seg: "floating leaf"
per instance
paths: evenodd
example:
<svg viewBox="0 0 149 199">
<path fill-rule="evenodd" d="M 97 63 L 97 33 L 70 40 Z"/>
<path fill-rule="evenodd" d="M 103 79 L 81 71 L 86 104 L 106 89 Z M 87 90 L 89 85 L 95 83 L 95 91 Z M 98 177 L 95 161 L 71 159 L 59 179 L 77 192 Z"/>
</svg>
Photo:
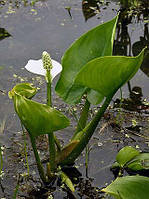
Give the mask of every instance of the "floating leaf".
<svg viewBox="0 0 149 199">
<path fill-rule="evenodd" d="M 118 178 L 108 186 L 104 189 L 102 189 L 102 191 L 107 193 L 113 196 L 117 199 L 147 199 L 149 195 L 149 179 L 148 177 L 138 176 L 125 176 L 127 177 Z"/>
<path fill-rule="evenodd" d="M 43 64 L 41 59 L 39 60 L 29 60 L 26 66 L 25 67 L 28 71 L 33 73 L 36 74 L 44 76 L 46 75 L 46 71 L 43 67 Z M 56 61 L 52 59 L 52 63 L 53 67 L 51 70 L 51 75 L 53 80 L 55 76 L 56 76 L 61 72 L 62 68 L 61 64 Z"/>
<path fill-rule="evenodd" d="M 79 86 L 74 85 L 74 81 L 76 76 L 81 69 L 86 64 L 90 61 L 96 58 L 101 56 L 112 55 L 113 45 L 113 43 L 118 16 L 109 21 L 94 28 L 83 35 L 71 45 L 71 46 L 65 53 L 62 59 L 62 63 L 63 69 L 59 80 L 56 86 L 56 91 L 66 102 L 71 104 L 76 103 L 80 100 L 86 89 Z M 91 97 L 88 99 L 92 99 Z"/>
<path fill-rule="evenodd" d="M 97 91 L 106 97 L 114 95 L 118 89 L 122 86 L 129 80 L 133 77 L 138 70 L 142 62 L 144 53 L 143 49 L 142 52 L 136 57 L 115 56 L 104 56 L 106 57 L 97 58 L 87 63 L 81 70 L 76 77 L 75 81 L 75 85 L 80 86 L 88 87 L 89 88 Z"/>
<path fill-rule="evenodd" d="M 24 97 L 17 94 L 15 94 L 13 98 L 14 102 L 15 109 L 21 121 L 31 136 L 36 137 L 42 134 L 48 134 L 55 131 L 62 129 L 68 126 L 69 125 L 69 121 L 67 117 L 66 117 L 60 112 L 55 109 L 52 108 L 47 105 L 41 104 L 37 102 L 30 100 Z"/>
<path fill-rule="evenodd" d="M 120 167 L 124 167 L 125 163 L 126 164 L 135 157 L 141 153 L 134 148 L 130 146 L 125 146 L 127 147 L 122 148 L 118 153 L 116 157 L 116 161 L 119 163 Z"/>
</svg>

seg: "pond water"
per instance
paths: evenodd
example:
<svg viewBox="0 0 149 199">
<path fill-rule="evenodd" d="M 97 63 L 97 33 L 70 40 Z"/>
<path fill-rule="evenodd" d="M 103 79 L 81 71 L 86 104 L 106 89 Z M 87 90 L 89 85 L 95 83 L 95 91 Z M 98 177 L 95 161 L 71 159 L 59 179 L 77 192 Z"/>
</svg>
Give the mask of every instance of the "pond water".
<svg viewBox="0 0 149 199">
<path fill-rule="evenodd" d="M 11 198 L 15 185 L 16 180 L 13 180 L 13 173 L 15 176 L 16 169 L 21 169 L 21 166 L 14 169 L 13 163 L 11 161 L 12 167 L 8 164 L 9 158 L 12 154 L 10 153 L 14 136 L 18 136 L 16 139 L 20 140 L 20 133 L 19 136 L 16 132 L 20 131 L 20 126 L 17 118 L 14 112 L 12 103 L 8 98 L 6 93 L 18 82 L 27 81 L 33 82 L 43 88 L 39 93 L 37 100 L 43 100 L 43 96 L 45 93 L 43 79 L 34 75 L 28 73 L 24 68 L 29 59 L 40 59 L 43 51 L 46 51 L 50 53 L 52 58 L 60 62 L 62 55 L 72 42 L 85 32 L 99 24 L 109 20 L 117 14 L 120 9 L 125 10 L 118 0 L 100 1 L 92 2 L 94 1 L 83 1 L 83 3 L 79 0 L 56 0 L 52 1 L 48 0 L 36 1 L 9 1 L 5 0 L 0 2 L 0 91 L 0 144 L 7 148 L 7 153 L 9 155 L 5 157 L 4 164 L 5 169 L 9 171 L 7 182 L 4 179 L 4 187 L 12 181 L 12 186 L 5 188 L 7 198 Z M 141 12 L 137 7 L 138 10 L 133 17 L 129 17 L 122 22 L 123 25 L 117 28 L 116 38 L 114 52 L 116 54 L 131 55 L 137 55 L 145 45 L 149 46 L 149 15 L 145 8 L 141 8 Z M 99 142 L 96 142 L 94 151 L 91 155 L 91 162 L 89 169 L 91 176 L 95 178 L 94 183 L 95 186 L 103 186 L 114 177 L 110 174 L 109 166 L 113 161 L 116 153 L 119 148 L 116 143 L 115 145 L 109 140 L 105 143 L 105 147 L 99 149 L 98 145 L 104 145 L 100 143 L 100 139 L 104 140 L 105 134 L 98 138 Z M 136 86 L 141 87 L 143 95 L 143 99 L 149 100 L 149 92 L 148 88 L 149 82 L 149 54 L 147 54 L 140 70 L 130 83 L 132 88 Z M 62 110 L 68 109 L 55 95 L 54 102 L 58 103 Z M 127 85 L 122 89 L 124 97 L 128 97 L 129 93 Z M 73 123 L 65 137 L 67 141 L 70 137 L 70 133 L 73 127 Z M 110 132 L 108 128 L 105 140 L 109 136 Z M 5 197 L 2 189 L 0 192 L 0 196 Z M 85 168 L 80 166 L 81 172 L 85 172 Z M 55 198 L 60 198 L 59 194 L 55 192 Z M 78 161 L 81 166 L 84 160 L 84 159 Z M 99 162 L 102 167 L 102 169 L 99 169 Z M 143 125 L 147 125 L 146 119 Z M 95 137 L 98 136 L 98 129 Z M 97 155 L 101 161 L 97 160 Z M 107 158 L 108 156 L 106 164 L 105 163 L 106 156 Z M 103 121 L 104 126 L 105 121 Z"/>
</svg>

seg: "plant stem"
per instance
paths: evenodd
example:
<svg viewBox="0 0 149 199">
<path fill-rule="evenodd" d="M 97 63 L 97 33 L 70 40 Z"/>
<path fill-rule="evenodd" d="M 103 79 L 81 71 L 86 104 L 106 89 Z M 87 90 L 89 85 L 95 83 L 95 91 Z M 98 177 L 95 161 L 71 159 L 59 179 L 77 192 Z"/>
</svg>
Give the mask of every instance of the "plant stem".
<svg viewBox="0 0 149 199">
<path fill-rule="evenodd" d="M 24 145 L 24 150 L 26 163 L 28 176 L 29 176 L 29 165 L 28 161 L 27 152 L 26 148 L 27 148 L 26 140 L 24 128 L 22 123 L 21 122 L 22 133 L 23 131 Z"/>
<path fill-rule="evenodd" d="M 85 162 L 86 174 L 87 179 L 88 177 L 88 171 L 89 157 L 89 146 L 87 144 L 85 154 Z"/>
<path fill-rule="evenodd" d="M 56 154 L 55 145 L 55 140 L 53 132 L 52 131 L 48 137 L 49 141 L 49 151 L 50 159 L 49 160 L 52 173 L 53 172 L 55 168 L 55 158 Z"/>
<path fill-rule="evenodd" d="M 83 109 L 81 113 L 80 119 L 78 121 L 77 127 L 72 139 L 77 135 L 77 133 L 81 131 L 85 128 L 88 117 L 88 114 L 90 106 L 90 102 L 86 99 Z"/>
<path fill-rule="evenodd" d="M 55 133 L 51 132 L 48 134 L 49 148 L 49 154 L 50 158 L 49 159 L 51 171 L 54 171 L 55 167 L 55 157 L 56 153 L 55 146 L 55 139 L 54 134 Z M 47 105 L 51 107 L 52 106 L 52 102 L 51 87 L 51 76 L 50 71 L 47 71 L 46 77 L 47 85 Z"/>
<path fill-rule="evenodd" d="M 105 111 L 110 103 L 112 99 L 113 95 L 106 98 L 106 99 L 103 104 L 101 108 L 100 108 L 95 116 L 89 124 L 72 139 L 75 140 L 80 140 L 80 141 L 73 151 L 70 154 L 65 160 L 60 163 L 61 165 L 65 165 L 74 163 L 74 162 L 78 157 L 80 154 L 84 149 L 88 143 L 94 132 L 99 122 Z"/>
<path fill-rule="evenodd" d="M 47 105 L 52 106 L 51 92 L 51 82 L 47 82 Z"/>
<path fill-rule="evenodd" d="M 38 170 L 40 177 L 44 184 L 46 183 L 46 178 L 44 172 L 43 166 L 42 166 L 38 152 L 36 146 L 35 140 L 31 135 L 30 138 L 32 146 L 34 152 L 35 158 L 37 165 Z"/>
<path fill-rule="evenodd" d="M 27 169 L 28 177 L 29 175 L 29 165 L 28 161 L 27 152 L 26 147 L 27 149 L 26 139 L 24 131 L 23 130 L 24 143 L 24 149 L 26 162 Z"/>
<path fill-rule="evenodd" d="M 2 153 L 1 144 L 0 147 L 0 175 L 2 174 L 3 164 L 3 160 Z"/>
</svg>

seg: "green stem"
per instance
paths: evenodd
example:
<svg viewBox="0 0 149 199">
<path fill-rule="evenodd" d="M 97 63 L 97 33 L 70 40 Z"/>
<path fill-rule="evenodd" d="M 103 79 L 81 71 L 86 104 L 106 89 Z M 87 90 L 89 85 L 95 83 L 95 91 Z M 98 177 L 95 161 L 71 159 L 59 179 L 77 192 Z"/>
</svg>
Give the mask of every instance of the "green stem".
<svg viewBox="0 0 149 199">
<path fill-rule="evenodd" d="M 24 149 L 26 162 L 27 169 L 28 177 L 29 175 L 29 165 L 28 161 L 27 152 L 26 147 L 27 149 L 26 139 L 24 131 L 23 130 L 24 143 Z"/>
<path fill-rule="evenodd" d="M 87 144 L 85 154 L 85 162 L 86 174 L 87 179 L 88 177 L 88 170 L 89 156 L 89 146 Z"/>
<path fill-rule="evenodd" d="M 90 102 L 86 99 L 85 104 L 81 113 L 80 119 L 78 121 L 77 127 L 72 139 L 78 134 L 76 133 L 78 133 L 84 129 L 85 128 L 88 117 L 88 114 L 90 106 Z"/>
<path fill-rule="evenodd" d="M 21 126 L 23 134 L 24 142 L 24 150 L 26 163 L 28 176 L 29 176 L 29 165 L 28 161 L 27 152 L 26 148 L 27 148 L 26 140 L 24 128 L 22 123 L 21 121 Z"/>
<path fill-rule="evenodd" d="M 113 95 L 111 97 L 109 96 L 104 102 L 102 106 L 97 113 L 90 123 L 81 131 L 72 139 L 75 140 L 80 140 L 80 141 L 73 151 L 70 154 L 65 160 L 60 163 L 61 165 L 65 165 L 74 163 L 74 162 L 76 159 L 84 149 L 88 143 L 94 132 L 99 122 L 105 111 L 110 103 L 112 99 Z"/>
<path fill-rule="evenodd" d="M 55 167 L 55 157 L 56 153 L 55 146 L 55 142 L 56 142 L 54 137 L 54 133 L 52 132 L 51 131 L 48 135 L 49 147 L 49 153 L 50 157 L 49 159 L 50 163 L 51 171 L 54 171 Z M 51 107 L 52 106 L 52 102 L 51 87 L 51 76 L 50 71 L 47 70 L 46 74 L 47 88 L 47 105 Z"/>
<path fill-rule="evenodd" d="M 43 166 L 42 166 L 38 152 L 36 146 L 35 140 L 31 135 L 30 138 L 32 146 L 34 152 L 35 158 L 37 165 L 38 170 L 40 177 L 44 184 L 46 183 L 46 178 L 44 172 Z"/>
<path fill-rule="evenodd" d="M 52 173 L 53 172 L 55 168 L 55 158 L 56 154 L 55 145 L 55 140 L 53 132 L 51 132 L 48 137 L 49 141 L 49 151 L 50 159 L 49 160 Z"/>
<path fill-rule="evenodd" d="M 51 82 L 47 82 L 47 104 L 48 106 L 52 106 L 51 92 Z"/>
</svg>

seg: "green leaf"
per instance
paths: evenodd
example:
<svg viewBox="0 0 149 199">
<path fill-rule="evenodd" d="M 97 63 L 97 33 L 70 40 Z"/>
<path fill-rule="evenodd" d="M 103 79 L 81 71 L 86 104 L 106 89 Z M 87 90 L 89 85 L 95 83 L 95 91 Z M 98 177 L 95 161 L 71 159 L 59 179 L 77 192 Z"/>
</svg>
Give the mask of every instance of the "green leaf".
<svg viewBox="0 0 149 199">
<path fill-rule="evenodd" d="M 136 156 L 136 157 L 132 159 L 130 163 L 129 162 L 127 167 L 130 169 L 135 171 L 145 169 L 149 169 L 149 153 L 140 153 L 140 154 Z"/>
<path fill-rule="evenodd" d="M 116 161 L 119 163 L 120 167 L 124 167 L 125 165 L 126 164 L 135 157 L 141 153 L 134 148 L 130 146 L 125 146 L 127 147 L 122 148 L 118 153 L 116 157 Z"/>
<path fill-rule="evenodd" d="M 91 104 L 96 105 L 101 103 L 104 98 L 104 96 L 100 93 L 94 90 L 90 89 L 88 92 L 87 97 L 88 100 Z"/>
<path fill-rule="evenodd" d="M 19 83 L 21 84 L 17 84 L 10 92 L 9 90 L 8 96 L 9 94 L 9 98 L 13 98 L 14 95 L 17 94 L 25 97 L 29 99 L 30 99 L 36 94 L 38 89 L 34 87 L 33 86 L 32 84 L 28 83 Z"/>
<path fill-rule="evenodd" d="M 47 105 L 41 104 L 37 102 L 27 99 L 24 97 L 17 94 L 15 94 L 13 99 L 14 101 L 14 103 L 15 109 L 21 121 L 31 136 L 36 137 L 42 134 L 48 134 L 54 131 L 56 131 L 64 128 L 68 126 L 69 125 L 69 121 L 67 117 L 66 117 L 60 112 L 55 109 L 52 108 Z"/>
<path fill-rule="evenodd" d="M 73 192 L 75 191 L 75 189 L 72 182 L 68 176 L 63 172 L 61 170 L 61 175 L 60 176 L 62 180 L 62 183 L 65 183 L 69 189 Z"/>
<path fill-rule="evenodd" d="M 103 96 L 108 97 L 114 95 L 118 89 L 122 86 L 135 75 L 141 65 L 142 61 L 143 61 L 144 49 L 143 49 L 141 53 L 136 57 L 115 56 L 107 56 L 99 58 L 97 58 L 87 63 L 81 70 L 76 77 L 75 81 L 75 85 L 80 86 L 88 87 L 89 88 L 97 91 L 103 95 Z"/>
<path fill-rule="evenodd" d="M 79 87 L 74 85 L 74 80 L 76 76 L 83 66 L 89 62 L 90 61 L 98 57 L 108 55 L 112 55 L 114 37 L 118 16 L 117 16 L 111 20 L 92 29 L 83 35 L 71 45 L 71 46 L 65 53 L 62 59 L 62 65 L 63 69 L 59 80 L 56 86 L 56 91 L 66 102 L 71 104 L 76 103 L 80 100 L 85 91 L 85 87 L 80 89 L 80 85 Z"/>
<path fill-rule="evenodd" d="M 138 176 L 125 176 L 127 177 L 118 178 L 108 186 L 104 189 L 102 189 L 102 191 L 107 193 L 113 196 L 117 199 L 147 199 L 149 195 L 149 179 L 148 177 Z"/>
</svg>

